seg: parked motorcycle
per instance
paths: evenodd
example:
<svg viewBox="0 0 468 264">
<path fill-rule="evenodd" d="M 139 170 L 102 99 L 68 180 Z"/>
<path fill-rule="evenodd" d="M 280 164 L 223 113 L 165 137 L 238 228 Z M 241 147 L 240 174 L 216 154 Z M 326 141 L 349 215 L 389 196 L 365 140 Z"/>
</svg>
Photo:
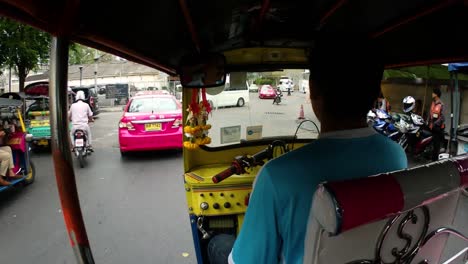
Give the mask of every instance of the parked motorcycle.
<svg viewBox="0 0 468 264">
<path fill-rule="evenodd" d="M 87 144 L 87 137 L 85 131 L 80 129 L 76 129 L 74 133 L 73 141 L 74 151 L 75 156 L 77 157 L 80 168 L 84 168 L 86 155 L 87 156 L 91 154 L 91 152 Z"/>
<path fill-rule="evenodd" d="M 396 128 L 394 124 L 395 120 L 394 120 L 393 116 L 382 110 L 378 109 L 376 110 L 370 110 L 367 115 L 367 123 L 375 129 L 379 133 L 387 137 L 388 137 L 397 142 L 401 135 L 400 131 Z"/>
<path fill-rule="evenodd" d="M 414 113 L 410 113 L 410 115 L 401 115 L 399 122 L 396 122 L 395 125 L 402 134 L 398 142 L 406 151 L 414 155 L 417 156 L 424 154 L 427 155 L 431 155 L 432 151 L 432 133 L 428 129 L 426 124 L 422 117 Z"/>
</svg>

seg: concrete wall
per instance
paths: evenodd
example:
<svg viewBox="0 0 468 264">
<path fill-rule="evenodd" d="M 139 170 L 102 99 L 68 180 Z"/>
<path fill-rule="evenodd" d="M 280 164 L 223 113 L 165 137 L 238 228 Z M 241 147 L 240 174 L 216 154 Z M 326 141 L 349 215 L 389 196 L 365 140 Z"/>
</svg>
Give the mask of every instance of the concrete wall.
<svg viewBox="0 0 468 264">
<path fill-rule="evenodd" d="M 130 85 L 134 85 L 137 88 L 156 87 L 160 88 L 164 86 L 168 87 L 168 82 L 166 77 L 161 75 L 136 75 L 134 76 L 125 76 L 105 77 L 97 78 L 98 85 L 101 84 L 127 83 Z M 81 83 L 85 86 L 86 85 L 94 85 L 94 78 L 92 79 L 83 79 Z M 80 82 L 79 80 L 72 80 L 68 82 L 68 86 L 79 86 Z"/>
<path fill-rule="evenodd" d="M 411 96 L 418 100 L 419 98 L 423 103 L 426 96 L 426 104 L 425 111 L 430 107 L 430 103 L 432 91 L 433 87 L 429 86 L 427 88 L 423 85 L 405 84 L 398 84 L 386 82 L 382 82 L 382 91 L 384 95 L 389 101 L 392 108 L 392 111 L 397 112 L 403 112 L 403 99 L 407 96 Z"/>
<path fill-rule="evenodd" d="M 168 81 L 165 75 L 158 74 L 156 75 L 141 75 L 123 76 L 119 76 L 97 77 L 97 84 L 105 84 L 124 83 L 128 83 L 129 85 L 133 85 L 138 88 L 155 87 L 160 88 L 164 86 L 168 87 Z M 95 82 L 94 78 L 87 78 L 81 80 L 82 86 L 93 85 Z M 17 81 L 13 81 L 11 91 L 14 92 L 19 92 L 19 85 Z M 80 86 L 80 80 L 69 80 L 68 85 L 71 86 Z M 8 87 L 9 86 L 5 87 L 5 92 L 8 92 Z M 26 82 L 25 85 L 32 83 L 32 82 Z M 44 79 L 43 81 L 48 81 L 48 79 Z M 42 80 L 36 80 L 35 82 Z"/>
</svg>

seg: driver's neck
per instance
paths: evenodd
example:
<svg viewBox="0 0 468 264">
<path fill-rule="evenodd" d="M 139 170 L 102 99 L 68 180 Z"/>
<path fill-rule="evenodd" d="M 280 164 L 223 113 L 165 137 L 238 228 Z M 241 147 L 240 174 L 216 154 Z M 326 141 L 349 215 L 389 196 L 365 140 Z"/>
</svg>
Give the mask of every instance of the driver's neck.
<svg viewBox="0 0 468 264">
<path fill-rule="evenodd" d="M 355 129 L 364 128 L 368 127 L 368 125 L 365 118 L 359 119 L 342 119 L 324 118 L 321 122 L 321 133 L 334 132 L 332 131 L 348 130 Z"/>
</svg>

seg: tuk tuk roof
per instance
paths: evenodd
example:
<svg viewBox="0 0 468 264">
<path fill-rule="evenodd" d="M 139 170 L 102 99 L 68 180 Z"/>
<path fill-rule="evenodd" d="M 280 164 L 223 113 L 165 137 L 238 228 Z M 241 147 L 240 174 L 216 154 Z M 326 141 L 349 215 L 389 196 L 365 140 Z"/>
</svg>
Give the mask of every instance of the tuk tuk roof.
<svg viewBox="0 0 468 264">
<path fill-rule="evenodd" d="M 124 58 L 156 68 L 171 74 L 176 74 L 180 57 L 198 50 L 224 52 L 227 58 L 228 70 L 303 67 L 307 66 L 307 48 L 311 46 L 318 31 L 336 34 L 364 34 L 380 43 L 383 48 L 383 54 L 387 67 L 406 66 L 432 63 L 464 61 L 468 58 L 468 50 L 465 45 L 468 41 L 468 35 L 462 33 L 468 31 L 468 2 L 459 0 L 391 0 L 377 1 L 365 0 L 357 1 L 335 0 L 271 0 L 218 1 L 214 0 L 200 1 L 146 1 L 130 2 L 126 1 L 56 0 L 33 1 L 27 0 L 0 0 L 0 14 L 29 24 L 58 36 L 67 36 L 73 41 L 109 52 Z"/>
<path fill-rule="evenodd" d="M 458 72 L 467 73 L 468 71 L 468 62 L 463 62 L 465 63 L 452 63 L 448 65 L 448 70 L 451 72 L 455 71 Z"/>
<path fill-rule="evenodd" d="M 49 84 L 48 82 L 40 81 L 42 82 L 37 82 L 29 84 L 24 88 L 24 93 L 27 98 L 33 98 L 48 97 L 49 93 Z"/>
</svg>

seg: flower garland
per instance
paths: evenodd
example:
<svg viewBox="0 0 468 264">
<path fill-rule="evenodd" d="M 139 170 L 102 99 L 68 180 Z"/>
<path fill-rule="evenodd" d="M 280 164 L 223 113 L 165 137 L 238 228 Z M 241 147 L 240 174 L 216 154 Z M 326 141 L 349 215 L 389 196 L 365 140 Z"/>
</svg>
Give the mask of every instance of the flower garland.
<svg viewBox="0 0 468 264">
<path fill-rule="evenodd" d="M 190 150 L 194 150 L 198 148 L 202 145 L 206 145 L 211 143 L 211 138 L 208 136 L 209 130 L 212 126 L 207 123 L 208 119 L 208 116 L 211 111 L 211 107 L 206 98 L 206 91 L 204 87 L 201 92 L 202 92 L 202 101 L 198 102 L 199 89 L 192 89 L 192 99 L 187 110 L 188 114 L 187 120 L 187 124 L 184 128 L 184 133 L 187 139 L 183 144 L 186 149 Z"/>
</svg>

